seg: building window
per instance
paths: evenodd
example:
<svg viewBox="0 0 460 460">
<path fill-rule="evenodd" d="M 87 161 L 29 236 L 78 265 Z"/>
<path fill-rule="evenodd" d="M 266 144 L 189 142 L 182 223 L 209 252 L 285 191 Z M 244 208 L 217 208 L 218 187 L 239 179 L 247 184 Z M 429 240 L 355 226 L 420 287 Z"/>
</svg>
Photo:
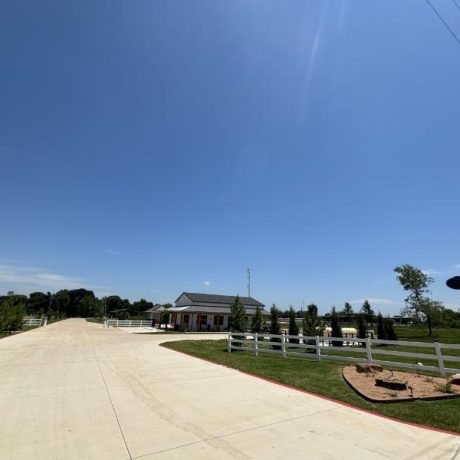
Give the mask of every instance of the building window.
<svg viewBox="0 0 460 460">
<path fill-rule="evenodd" d="M 214 318 L 214 326 L 222 326 L 223 324 L 224 316 L 215 315 Z"/>
<path fill-rule="evenodd" d="M 201 315 L 200 318 L 200 324 L 202 325 L 206 325 L 207 323 L 207 315 Z"/>
<path fill-rule="evenodd" d="M 185 324 L 189 324 L 189 316 L 188 314 L 184 314 L 184 322 Z"/>
</svg>

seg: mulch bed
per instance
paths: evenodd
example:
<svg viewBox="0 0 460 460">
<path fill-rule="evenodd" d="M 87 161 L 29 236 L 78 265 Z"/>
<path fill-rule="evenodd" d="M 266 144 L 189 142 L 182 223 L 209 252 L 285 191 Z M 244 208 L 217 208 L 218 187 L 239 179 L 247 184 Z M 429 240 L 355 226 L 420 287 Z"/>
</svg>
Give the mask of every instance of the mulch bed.
<svg viewBox="0 0 460 460">
<path fill-rule="evenodd" d="M 421 400 L 429 400 L 451 398 L 460 396 L 460 385 L 451 385 L 451 393 L 441 391 L 441 387 L 445 387 L 447 379 L 439 377 L 433 377 L 413 373 L 385 370 L 383 372 L 363 373 L 358 372 L 354 366 L 347 366 L 343 368 L 343 376 L 348 385 L 352 387 L 355 391 L 367 400 L 373 402 L 395 402 Z M 407 385 L 413 389 L 402 390 L 398 391 L 385 388 L 375 385 L 375 378 L 396 379 L 407 383 Z"/>
</svg>

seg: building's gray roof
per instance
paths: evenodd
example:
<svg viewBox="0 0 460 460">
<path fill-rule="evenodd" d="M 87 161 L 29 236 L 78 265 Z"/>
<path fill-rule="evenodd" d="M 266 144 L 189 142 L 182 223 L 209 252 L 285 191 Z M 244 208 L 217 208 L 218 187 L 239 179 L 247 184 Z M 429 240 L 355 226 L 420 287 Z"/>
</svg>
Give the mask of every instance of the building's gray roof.
<svg viewBox="0 0 460 460">
<path fill-rule="evenodd" d="M 163 312 L 165 309 L 166 308 L 162 305 L 157 305 L 149 309 L 144 311 L 144 313 L 161 312 Z"/>
<path fill-rule="evenodd" d="M 205 303 L 213 303 L 230 304 L 234 302 L 237 296 L 220 295 L 199 293 L 195 293 L 183 292 L 179 298 L 183 295 L 186 295 L 192 302 Z M 240 297 L 241 303 L 245 305 L 258 306 L 262 308 L 264 307 L 264 304 L 251 297 Z"/>
<path fill-rule="evenodd" d="M 231 309 L 228 307 L 218 307 L 208 306 L 210 307 L 202 306 L 182 306 L 178 307 L 172 307 L 168 309 L 168 312 L 173 313 L 199 313 L 209 315 L 207 314 L 211 314 L 231 315 Z M 253 309 L 245 309 L 245 315 L 255 315 L 255 310 Z M 263 316 L 270 316 L 270 313 L 261 308 L 261 312 Z"/>
</svg>

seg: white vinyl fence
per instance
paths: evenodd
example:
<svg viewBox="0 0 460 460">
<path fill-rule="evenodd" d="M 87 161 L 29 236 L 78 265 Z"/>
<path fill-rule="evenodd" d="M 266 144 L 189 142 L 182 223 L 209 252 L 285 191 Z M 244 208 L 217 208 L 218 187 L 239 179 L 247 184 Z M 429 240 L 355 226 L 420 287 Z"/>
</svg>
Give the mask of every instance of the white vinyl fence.
<svg viewBox="0 0 460 460">
<path fill-rule="evenodd" d="M 149 320 L 125 320 L 111 319 L 107 319 L 104 323 L 104 327 L 111 327 L 109 326 L 118 327 L 151 327 L 153 321 Z"/>
<path fill-rule="evenodd" d="M 23 326 L 38 326 L 36 327 L 46 326 L 47 324 L 47 318 L 24 318 L 23 322 Z"/>
<path fill-rule="evenodd" d="M 445 344 L 437 342 L 432 343 L 426 342 L 395 341 L 374 339 L 343 338 L 325 337 L 297 336 L 284 334 L 278 335 L 259 333 L 261 334 L 238 333 L 228 333 L 228 351 L 236 350 L 252 352 L 257 356 L 261 353 L 269 353 L 281 355 L 285 358 L 289 356 L 305 357 L 319 361 L 326 360 L 334 361 L 339 360 L 353 362 L 365 362 L 387 366 L 439 372 L 443 376 L 450 374 L 460 373 L 460 365 L 454 363 L 460 363 L 460 357 L 442 353 L 446 350 L 460 350 L 460 344 Z M 431 353 L 424 353 L 390 350 L 383 347 L 375 347 L 375 345 L 381 345 L 423 348 L 428 348 Z M 385 356 L 381 357 L 375 356 L 384 355 L 394 357 L 414 358 L 415 363 L 385 360 Z M 423 360 L 435 361 L 436 365 L 426 365 L 419 362 Z M 360 353 L 363 357 L 346 356 L 347 353 Z M 446 361 L 455 364 L 457 368 L 445 366 Z M 344 346 L 333 346 L 333 342 L 342 342 Z M 314 353 L 307 353 L 308 350 L 314 350 Z"/>
</svg>

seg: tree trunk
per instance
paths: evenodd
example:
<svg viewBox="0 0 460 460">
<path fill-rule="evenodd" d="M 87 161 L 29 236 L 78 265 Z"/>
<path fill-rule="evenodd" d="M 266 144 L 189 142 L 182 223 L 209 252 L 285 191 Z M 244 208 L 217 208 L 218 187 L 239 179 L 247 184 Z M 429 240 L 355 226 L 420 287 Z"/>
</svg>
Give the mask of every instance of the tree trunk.
<svg viewBox="0 0 460 460">
<path fill-rule="evenodd" d="M 429 331 L 429 337 L 433 336 L 432 335 L 432 324 L 431 315 L 427 315 L 427 323 Z"/>
</svg>

